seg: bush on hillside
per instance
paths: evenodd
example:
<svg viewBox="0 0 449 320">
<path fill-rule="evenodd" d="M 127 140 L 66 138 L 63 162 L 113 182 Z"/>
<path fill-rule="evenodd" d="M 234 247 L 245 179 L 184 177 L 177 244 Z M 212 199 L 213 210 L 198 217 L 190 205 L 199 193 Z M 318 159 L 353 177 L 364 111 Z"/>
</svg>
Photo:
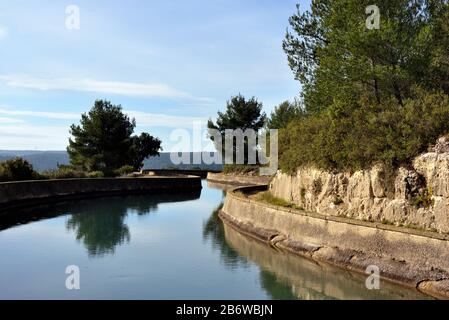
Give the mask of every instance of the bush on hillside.
<svg viewBox="0 0 449 320">
<path fill-rule="evenodd" d="M 251 175 L 255 175 L 259 173 L 260 166 L 256 165 L 239 165 L 233 164 L 231 165 L 224 165 L 223 172 L 225 174 L 234 174 Z"/>
<path fill-rule="evenodd" d="M 50 179 L 68 179 L 83 178 L 87 178 L 87 173 L 83 171 L 77 170 L 69 166 L 59 166 L 58 169 L 44 171 L 42 174 L 45 178 Z"/>
<path fill-rule="evenodd" d="M 398 105 L 393 99 L 378 105 L 361 102 L 358 106 L 352 107 L 350 113 L 336 105 L 324 112 L 307 116 L 291 123 L 288 128 L 280 131 L 280 166 L 282 170 L 292 173 L 298 168 L 305 165 L 311 165 L 328 170 L 347 170 L 352 171 L 367 168 L 376 163 L 382 163 L 391 169 L 401 165 L 409 164 L 413 158 L 427 149 L 430 143 L 434 143 L 439 136 L 449 133 L 449 97 L 441 92 L 428 93 L 421 90 L 415 90 L 415 98 L 404 101 L 404 106 Z"/>
<path fill-rule="evenodd" d="M 0 163 L 0 181 L 4 182 L 13 181 L 20 181 L 38 179 L 40 175 L 34 170 L 32 165 L 24 159 L 17 157 L 18 158 L 11 159 Z"/>
<path fill-rule="evenodd" d="M 117 176 L 125 176 L 134 172 L 135 171 L 133 167 L 131 166 L 124 166 L 114 171 L 114 174 Z"/>
</svg>

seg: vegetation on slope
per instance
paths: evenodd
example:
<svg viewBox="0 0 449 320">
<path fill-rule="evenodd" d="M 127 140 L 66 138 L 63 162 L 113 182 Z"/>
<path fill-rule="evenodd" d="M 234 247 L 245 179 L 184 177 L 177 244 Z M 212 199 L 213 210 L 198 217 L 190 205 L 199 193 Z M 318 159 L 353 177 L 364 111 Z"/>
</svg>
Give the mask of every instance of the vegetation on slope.
<svg viewBox="0 0 449 320">
<path fill-rule="evenodd" d="M 449 132 L 449 30 L 447 22 L 449 18 L 449 6 L 447 0 L 383 0 L 377 2 L 381 15 L 380 29 L 367 30 L 365 8 L 372 3 L 365 0 L 313 0 L 311 12 L 301 12 L 298 5 L 298 12 L 290 18 L 291 29 L 287 33 L 283 46 L 295 76 L 302 84 L 302 100 L 304 113 L 280 131 L 280 165 L 283 170 L 292 172 L 301 166 L 310 164 L 329 170 L 355 170 L 367 167 L 377 162 L 381 162 L 392 168 L 409 163 L 414 156 L 423 151 L 440 136 Z"/>
</svg>

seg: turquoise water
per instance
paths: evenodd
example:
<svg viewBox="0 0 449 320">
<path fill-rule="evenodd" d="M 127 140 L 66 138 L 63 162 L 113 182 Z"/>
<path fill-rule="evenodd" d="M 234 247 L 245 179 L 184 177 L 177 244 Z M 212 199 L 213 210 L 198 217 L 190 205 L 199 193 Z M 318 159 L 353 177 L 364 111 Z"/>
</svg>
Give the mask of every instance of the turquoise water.
<svg viewBox="0 0 449 320">
<path fill-rule="evenodd" d="M 278 251 L 244 236 L 232 229 L 223 225 L 217 214 L 224 197 L 223 186 L 212 186 L 203 181 L 204 187 L 201 192 L 176 195 L 156 195 L 102 198 L 60 203 L 14 212 L 3 218 L 0 227 L 0 299 L 379 299 L 426 298 L 417 291 L 381 282 L 381 290 L 370 291 L 365 288 L 365 277 Z M 80 290 L 70 290 L 66 289 L 66 267 L 73 264 L 79 267 Z"/>
</svg>

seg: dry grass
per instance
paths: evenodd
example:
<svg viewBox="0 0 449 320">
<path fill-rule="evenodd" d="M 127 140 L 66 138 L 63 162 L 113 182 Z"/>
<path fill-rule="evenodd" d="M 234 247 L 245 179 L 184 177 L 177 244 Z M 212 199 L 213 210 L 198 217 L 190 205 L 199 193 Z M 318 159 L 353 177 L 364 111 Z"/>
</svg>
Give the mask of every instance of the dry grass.
<svg viewBox="0 0 449 320">
<path fill-rule="evenodd" d="M 303 210 L 303 208 L 292 203 L 276 197 L 272 195 L 272 193 L 268 191 L 264 192 L 261 192 L 256 195 L 256 199 L 272 205 L 282 207 Z"/>
</svg>

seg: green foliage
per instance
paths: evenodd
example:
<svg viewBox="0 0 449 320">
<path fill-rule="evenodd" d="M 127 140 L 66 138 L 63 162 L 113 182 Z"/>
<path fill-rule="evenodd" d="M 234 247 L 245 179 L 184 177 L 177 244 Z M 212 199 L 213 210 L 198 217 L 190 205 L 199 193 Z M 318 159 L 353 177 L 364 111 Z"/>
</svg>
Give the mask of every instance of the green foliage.
<svg viewBox="0 0 449 320">
<path fill-rule="evenodd" d="M 333 204 L 337 206 L 343 204 L 344 202 L 344 201 L 341 197 L 340 195 L 336 195 L 334 198 Z"/>
<path fill-rule="evenodd" d="M 300 193 L 302 203 L 304 204 L 306 200 L 306 190 L 305 188 L 301 188 Z"/>
<path fill-rule="evenodd" d="M 88 178 L 104 178 L 104 173 L 100 171 L 92 171 L 94 172 L 89 172 L 87 175 Z"/>
<path fill-rule="evenodd" d="M 132 136 L 136 125 L 135 120 L 130 118 L 122 112 L 122 107 L 114 105 L 107 101 L 97 100 L 94 106 L 88 113 L 81 116 L 80 125 L 71 125 L 71 135 L 73 136 L 69 141 L 68 151 L 72 166 L 83 171 L 101 171 L 107 175 L 111 175 L 115 169 L 116 170 L 126 165 L 132 165 L 136 171 L 141 169 L 144 159 L 150 156 L 158 155 L 161 148 L 161 141 L 145 133 L 138 136 Z"/>
<path fill-rule="evenodd" d="M 223 173 L 226 174 L 239 174 L 243 175 L 258 174 L 259 170 L 259 166 L 253 165 L 224 165 L 223 169 Z"/>
<path fill-rule="evenodd" d="M 376 3 L 381 13 L 380 30 L 367 30 L 365 8 L 372 3 L 368 0 L 313 0 L 310 12 L 301 12 L 298 5 L 298 12 L 290 18 L 290 27 L 283 44 L 290 65 L 296 77 L 302 84 L 305 115 L 293 121 L 280 132 L 280 163 L 283 170 L 293 172 L 300 166 L 311 165 L 330 170 L 354 170 L 366 168 L 377 162 L 384 163 L 390 168 L 409 163 L 413 157 L 422 152 L 440 136 L 449 133 L 449 30 L 448 25 L 449 5 L 447 0 L 381 0 Z"/>
<path fill-rule="evenodd" d="M 240 129 L 244 132 L 248 129 L 252 129 L 256 131 L 256 133 L 265 126 L 266 116 L 262 111 L 263 106 L 262 103 L 258 102 L 256 98 L 247 99 L 240 94 L 237 96 L 232 97 L 230 101 L 227 102 L 226 111 L 223 113 L 218 111 L 218 116 L 216 124 L 211 120 L 208 121 L 208 126 L 211 139 L 215 144 L 216 150 L 224 155 L 225 139 L 225 130 L 235 130 Z M 248 155 L 248 142 L 245 138 L 244 145 L 244 152 L 245 156 L 244 163 L 248 165 L 247 153 Z M 211 129 L 218 130 L 221 136 L 221 141 L 215 141 L 213 134 L 211 134 Z M 237 151 L 237 145 L 234 141 L 233 147 L 234 157 Z"/>
<path fill-rule="evenodd" d="M 410 199 L 410 203 L 417 208 L 428 208 L 434 205 L 433 192 L 432 188 L 428 187 L 421 192 L 415 195 Z"/>
<path fill-rule="evenodd" d="M 277 129 L 286 128 L 289 123 L 294 120 L 301 117 L 304 113 L 304 112 L 300 105 L 298 101 L 293 102 L 285 101 L 275 108 L 275 109 L 267 120 L 266 127 L 269 129 Z"/>
<path fill-rule="evenodd" d="M 443 89 L 447 95 L 448 72 L 447 57 L 449 41 L 447 32 L 448 2 L 439 0 L 382 0 L 375 2 L 381 13 L 381 24 L 379 30 L 367 30 L 365 8 L 373 3 L 369 0 L 313 0 L 310 12 L 301 12 L 299 6 L 297 13 L 290 18 L 290 27 L 283 44 L 290 65 L 297 79 L 302 83 L 305 107 L 308 112 L 316 112 L 327 108 L 336 101 L 346 104 L 364 97 L 375 103 L 380 103 L 393 97 L 399 105 L 403 105 L 403 101 L 410 97 L 412 86 L 417 85 L 430 89 Z"/>
<path fill-rule="evenodd" d="M 47 179 L 73 179 L 86 178 L 88 177 L 88 173 L 84 171 L 78 170 L 69 166 L 59 166 L 58 169 L 51 170 L 45 171 L 41 174 Z"/>
<path fill-rule="evenodd" d="M 279 198 L 275 197 L 271 192 L 267 191 L 266 192 L 262 192 L 257 194 L 257 199 L 259 200 L 270 204 L 276 206 L 295 209 L 302 210 L 302 208 L 294 204 Z"/>
<path fill-rule="evenodd" d="M 399 165 L 408 163 L 416 156 L 422 152 L 442 134 L 449 132 L 449 97 L 442 92 L 434 93 L 427 93 L 422 90 L 416 90 L 414 98 L 405 100 L 403 108 L 393 100 L 379 105 L 364 104 L 354 107 L 353 113 L 346 113 L 328 112 L 309 116 L 291 123 L 286 130 L 281 130 L 280 137 L 280 167 L 287 172 L 294 172 L 299 167 L 306 165 L 313 165 L 328 170 L 355 170 L 367 168 L 376 163 L 383 163 L 389 168 L 394 168 Z"/>
<path fill-rule="evenodd" d="M 142 133 L 138 136 L 133 136 L 131 139 L 132 143 L 130 152 L 131 158 L 131 164 L 133 168 L 133 171 L 138 171 L 142 169 L 144 160 L 149 157 L 159 155 L 159 151 L 162 150 L 161 144 L 161 140 L 152 136 L 147 133 Z"/>
<path fill-rule="evenodd" d="M 115 175 L 120 176 L 125 176 L 134 172 L 134 167 L 132 166 L 124 166 L 114 171 Z"/>
<path fill-rule="evenodd" d="M 40 178 L 39 173 L 35 172 L 32 165 L 28 162 L 21 158 L 17 157 L 0 163 L 0 182 L 17 181 L 32 180 Z"/>
</svg>

